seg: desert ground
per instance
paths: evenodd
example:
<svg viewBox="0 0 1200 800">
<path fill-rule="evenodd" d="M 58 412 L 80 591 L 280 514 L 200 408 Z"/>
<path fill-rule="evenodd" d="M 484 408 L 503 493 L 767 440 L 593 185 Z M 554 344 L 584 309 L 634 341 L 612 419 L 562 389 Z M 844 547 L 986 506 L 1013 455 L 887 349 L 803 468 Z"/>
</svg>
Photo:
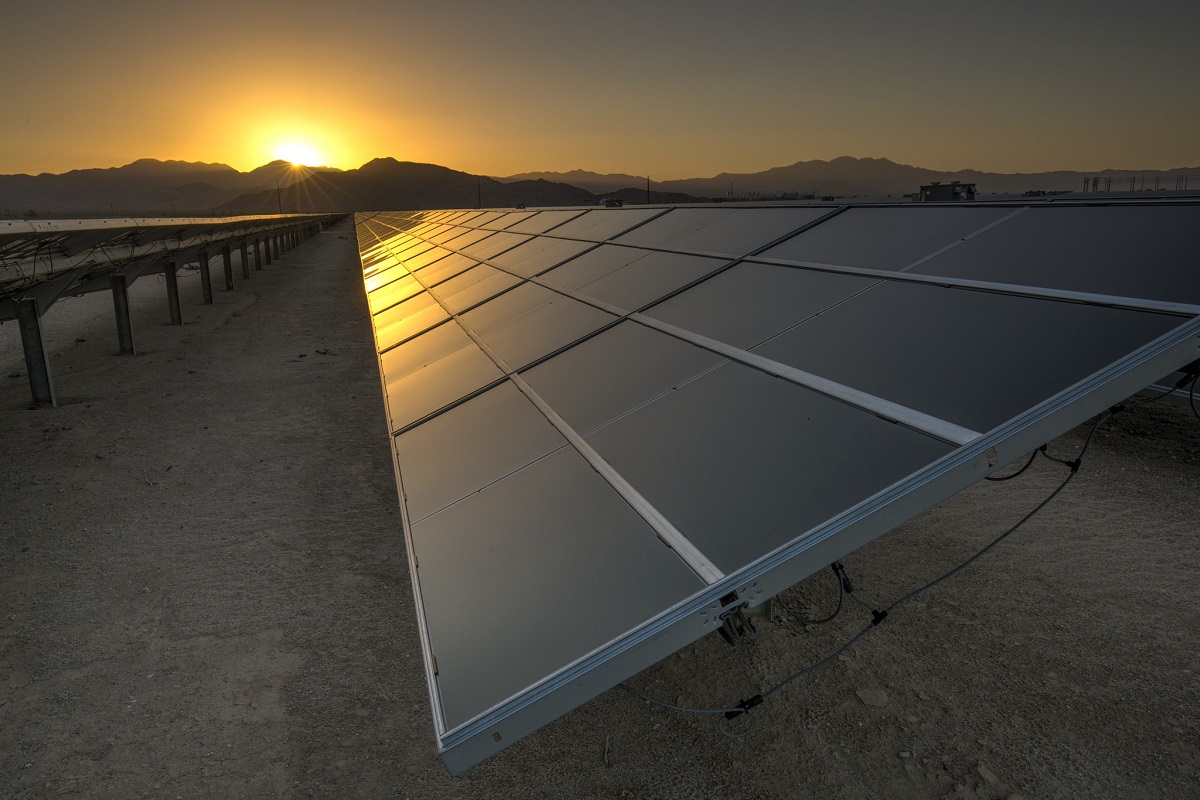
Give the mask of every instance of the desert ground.
<svg viewBox="0 0 1200 800">
<path fill-rule="evenodd" d="M 902 608 L 827 668 L 799 680 L 756 710 L 756 729 L 740 740 L 722 736 L 713 719 L 657 708 L 620 689 L 612 689 L 456 779 L 447 774 L 435 751 L 379 383 L 352 227 L 347 220 L 202 305 L 197 275 L 181 274 L 185 325 L 170 327 L 161 280 L 144 277 L 131 290 L 138 355 L 119 357 L 111 301 L 106 293 L 61 301 L 43 318 L 61 407 L 32 409 L 16 323 L 0 325 L 0 797 L 191 798 L 1195 798 L 1200 788 L 1200 420 L 1179 404 L 1142 404 L 1102 426 L 1076 479 L 1047 509 L 982 560 Z M 630 680 L 630 686 L 673 703 L 723 707 L 762 690 L 835 649 L 868 620 L 855 604 L 826 626 L 803 623 L 829 610 L 837 596 L 829 571 L 822 571 L 784 594 L 773 618 L 737 650 L 709 636 Z M 1042 458 L 1018 480 L 975 485 L 844 559 L 859 594 L 882 606 L 958 563 L 1021 517 L 1061 481 L 1064 469 Z M 1050 453 L 1072 458 L 1088 430 L 1085 425 L 1050 443 Z"/>
</svg>

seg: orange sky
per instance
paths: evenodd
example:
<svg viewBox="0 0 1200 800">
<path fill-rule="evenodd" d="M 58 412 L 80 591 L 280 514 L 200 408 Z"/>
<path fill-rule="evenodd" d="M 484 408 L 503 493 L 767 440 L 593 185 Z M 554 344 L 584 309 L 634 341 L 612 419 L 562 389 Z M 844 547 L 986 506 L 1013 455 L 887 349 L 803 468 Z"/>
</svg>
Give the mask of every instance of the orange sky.
<svg viewBox="0 0 1200 800">
<path fill-rule="evenodd" d="M 62 1 L 6 11 L 0 127 L 0 174 L 122 165 L 141 157 L 225 163 L 245 171 L 274 159 L 288 142 L 306 146 L 329 165 L 350 169 L 378 156 L 436 163 L 474 173 L 505 175 L 532 170 L 625 172 L 667 179 L 760 170 L 797 161 L 846 155 L 880 157 L 931 168 L 1004 171 L 1150 169 L 1200 165 L 1200 105 L 1194 98 L 1200 79 L 1200 2 L 1061 0 L 982 2 L 850 0 L 834 3 L 691 0 L 539 0 L 472 2 L 214 0 L 186 8 L 150 0 Z"/>
</svg>

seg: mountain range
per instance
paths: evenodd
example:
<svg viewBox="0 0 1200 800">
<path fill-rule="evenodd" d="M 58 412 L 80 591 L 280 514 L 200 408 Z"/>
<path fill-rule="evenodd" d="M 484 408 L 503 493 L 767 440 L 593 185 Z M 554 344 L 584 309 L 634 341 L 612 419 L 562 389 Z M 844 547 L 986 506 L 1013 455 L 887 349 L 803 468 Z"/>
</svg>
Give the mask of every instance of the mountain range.
<svg viewBox="0 0 1200 800">
<path fill-rule="evenodd" d="M 922 184 L 960 182 L 976 184 L 980 194 L 1020 194 L 1032 190 L 1082 192 L 1084 178 L 1100 178 L 1100 187 L 1107 185 L 1114 191 L 1130 189 L 1130 179 L 1149 179 L 1135 188 L 1152 188 L 1157 177 L 1161 189 L 1175 189 L 1177 176 L 1190 175 L 1195 188 L 1200 188 L 1200 167 L 1165 170 L 1106 170 L 1095 172 L 1058 171 L 1035 173 L 996 173 L 973 170 L 939 171 L 897 163 L 885 158 L 856 158 L 845 156 L 829 160 L 802 161 L 756 173 L 722 173 L 713 177 L 651 182 L 652 189 L 710 198 L 778 198 L 783 194 L 847 197 L 882 197 L 914 193 Z M 548 172 L 525 173 L 498 179 L 503 181 L 544 180 L 564 182 L 595 192 L 607 192 L 620 187 L 645 186 L 646 177 L 623 174 L 602 174 L 576 170 L 562 173 Z"/>
<path fill-rule="evenodd" d="M 183 214 L 216 207 L 246 193 L 279 185 L 286 186 L 306 177 L 285 161 L 274 161 L 245 173 L 224 164 L 180 161 L 162 161 L 146 158 L 117 168 L 75 170 L 60 174 L 19 175 L 0 175 L 0 206 L 8 216 L 25 216 L 30 209 L 40 214 L 78 213 L 111 215 L 136 213 Z M 319 173 L 329 171 L 327 167 L 307 168 Z"/>
<path fill-rule="evenodd" d="M 601 198 L 616 198 L 626 202 L 679 203 L 713 199 L 768 199 L 799 196 L 876 197 L 910 194 L 925 183 L 959 181 L 976 183 L 981 194 L 1020 194 L 1028 190 L 1079 191 L 1087 178 L 1097 177 L 1113 190 L 1129 190 L 1131 179 L 1144 181 L 1136 188 L 1175 189 L 1179 176 L 1189 175 L 1200 189 L 1200 167 L 1158 171 L 1107 170 L 1091 173 L 1061 171 L 1026 174 L 989 173 L 970 170 L 944 172 L 895 163 L 887 159 L 842 157 L 827 161 L 804 161 L 755 173 L 722 173 L 713 177 L 653 182 L 647 192 L 646 178 L 623 174 L 600 174 L 584 171 L 527 173 L 498 178 L 473 175 L 440 166 L 380 158 L 348 171 L 325 167 L 296 167 L 279 160 L 244 173 L 223 164 L 143 159 L 117 168 L 76 170 L 60 174 L 0 175 L 0 209 L 5 217 L 51 216 L 206 215 L 488 207 L 582 205 L 596 204 Z"/>
</svg>

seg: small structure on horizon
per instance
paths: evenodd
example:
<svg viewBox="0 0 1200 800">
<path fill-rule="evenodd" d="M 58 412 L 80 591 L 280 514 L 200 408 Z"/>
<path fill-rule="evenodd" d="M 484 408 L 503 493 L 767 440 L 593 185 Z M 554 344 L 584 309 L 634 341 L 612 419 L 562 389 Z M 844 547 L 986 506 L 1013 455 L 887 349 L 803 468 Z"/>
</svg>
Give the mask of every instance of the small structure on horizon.
<svg viewBox="0 0 1200 800">
<path fill-rule="evenodd" d="M 976 191 L 976 184 L 954 181 L 950 184 L 944 184 L 937 182 L 921 186 L 919 192 L 913 199 L 919 202 L 970 201 L 975 199 Z"/>
</svg>

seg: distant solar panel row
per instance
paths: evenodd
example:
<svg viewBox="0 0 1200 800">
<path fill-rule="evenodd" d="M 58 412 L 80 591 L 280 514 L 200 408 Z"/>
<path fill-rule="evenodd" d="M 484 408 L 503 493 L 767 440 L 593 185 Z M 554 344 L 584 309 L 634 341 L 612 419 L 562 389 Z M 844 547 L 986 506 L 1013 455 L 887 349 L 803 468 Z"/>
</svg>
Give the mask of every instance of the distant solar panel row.
<svg viewBox="0 0 1200 800">
<path fill-rule="evenodd" d="M 1200 204 L 1128 204 L 1040 205 L 713 207 L 429 212 L 359 215 L 358 236 L 394 450 L 440 751 L 452 771 L 460 771 L 719 625 L 720 613 L 741 603 L 753 605 L 1200 354 L 1200 276 L 1195 259 Z"/>
<path fill-rule="evenodd" d="M 144 274 L 163 271 L 164 258 L 174 257 L 179 266 L 214 248 L 264 240 L 311 227 L 320 228 L 341 215 L 319 214 L 294 214 L 213 218 L 132 218 L 45 220 L 0 220 L 0 321 L 16 318 L 14 301 L 37 297 L 42 314 L 61 296 L 109 290 L 108 276 L 121 271 L 129 275 L 131 281 Z"/>
</svg>

